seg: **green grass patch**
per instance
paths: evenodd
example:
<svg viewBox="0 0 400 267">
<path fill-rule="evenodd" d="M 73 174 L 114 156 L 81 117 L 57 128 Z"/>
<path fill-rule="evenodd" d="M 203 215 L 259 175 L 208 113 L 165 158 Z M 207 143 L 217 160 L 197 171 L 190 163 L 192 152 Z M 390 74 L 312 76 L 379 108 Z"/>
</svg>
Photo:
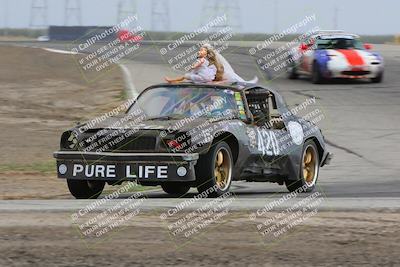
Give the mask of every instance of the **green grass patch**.
<svg viewBox="0 0 400 267">
<path fill-rule="evenodd" d="M 56 161 L 54 160 L 48 160 L 50 161 L 38 162 L 30 164 L 16 164 L 12 163 L 6 164 L 0 164 L 0 172 L 35 172 L 48 174 L 52 173 L 56 173 Z"/>
</svg>

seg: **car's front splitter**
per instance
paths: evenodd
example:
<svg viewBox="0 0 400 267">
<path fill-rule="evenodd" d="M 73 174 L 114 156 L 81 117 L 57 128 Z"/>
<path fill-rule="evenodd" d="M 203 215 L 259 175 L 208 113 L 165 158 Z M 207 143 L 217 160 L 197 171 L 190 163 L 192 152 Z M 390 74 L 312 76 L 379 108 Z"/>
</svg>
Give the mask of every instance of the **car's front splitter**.
<svg viewBox="0 0 400 267">
<path fill-rule="evenodd" d="M 197 153 L 188 154 L 182 153 L 119 153 L 105 152 L 101 153 L 91 152 L 67 151 L 59 151 L 54 153 L 57 163 L 57 169 L 58 177 L 66 179 L 89 180 L 119 181 L 123 180 L 157 182 L 177 181 L 186 182 L 195 181 L 195 174 L 194 167 L 199 156 Z"/>
</svg>

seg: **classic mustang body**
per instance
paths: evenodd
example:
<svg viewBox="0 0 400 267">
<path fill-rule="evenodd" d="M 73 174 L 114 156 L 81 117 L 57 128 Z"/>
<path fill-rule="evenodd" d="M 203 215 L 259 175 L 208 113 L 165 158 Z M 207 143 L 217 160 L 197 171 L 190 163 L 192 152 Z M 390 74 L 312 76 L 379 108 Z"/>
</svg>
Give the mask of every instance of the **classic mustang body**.
<svg viewBox="0 0 400 267">
<path fill-rule="evenodd" d="M 282 98 L 277 92 L 260 86 L 245 84 L 237 85 L 186 84 L 162 84 L 149 87 L 143 91 L 125 114 L 91 121 L 64 132 L 61 138 L 60 150 L 54 153 L 57 162 L 58 176 L 67 179 L 70 191 L 76 198 L 86 198 L 100 195 L 105 183 L 114 184 L 124 181 L 136 181 L 143 185 L 161 185 L 166 192 L 172 194 L 182 194 L 188 191 L 190 187 L 196 187 L 202 192 L 214 186 L 213 196 L 218 196 L 228 191 L 232 180 L 266 181 L 284 184 L 291 190 L 302 188 L 308 191 L 313 189 L 318 178 L 319 168 L 330 160 L 321 131 L 311 122 L 296 116 L 288 110 Z"/>
</svg>

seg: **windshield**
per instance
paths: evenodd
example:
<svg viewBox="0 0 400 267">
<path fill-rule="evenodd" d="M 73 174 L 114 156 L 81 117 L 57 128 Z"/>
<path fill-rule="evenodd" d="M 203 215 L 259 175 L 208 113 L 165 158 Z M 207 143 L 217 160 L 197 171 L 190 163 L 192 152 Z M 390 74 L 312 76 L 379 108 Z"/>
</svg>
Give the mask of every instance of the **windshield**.
<svg viewBox="0 0 400 267">
<path fill-rule="evenodd" d="M 332 39 L 317 39 L 317 49 L 364 49 L 362 44 L 359 40 L 353 39 L 339 38 L 336 38 Z"/>
<path fill-rule="evenodd" d="M 237 114 L 237 106 L 234 97 L 234 91 L 227 89 L 201 88 L 190 87 L 161 87 L 148 90 L 142 94 L 128 111 L 130 113 L 138 109 L 142 111 L 147 119 L 163 117 L 167 119 L 182 118 L 191 116 L 204 117 L 209 117 L 222 116 L 225 114 Z"/>
</svg>

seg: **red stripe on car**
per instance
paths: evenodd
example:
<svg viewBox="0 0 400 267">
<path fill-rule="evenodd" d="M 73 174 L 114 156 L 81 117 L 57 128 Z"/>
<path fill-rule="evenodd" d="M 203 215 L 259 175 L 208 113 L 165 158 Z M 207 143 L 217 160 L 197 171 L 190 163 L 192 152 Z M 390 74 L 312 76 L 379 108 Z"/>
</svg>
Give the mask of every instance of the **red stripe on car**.
<svg viewBox="0 0 400 267">
<path fill-rule="evenodd" d="M 356 50 L 338 49 L 337 51 L 344 55 L 346 59 L 351 66 L 360 66 L 365 64 L 364 60 L 363 59 Z"/>
</svg>

